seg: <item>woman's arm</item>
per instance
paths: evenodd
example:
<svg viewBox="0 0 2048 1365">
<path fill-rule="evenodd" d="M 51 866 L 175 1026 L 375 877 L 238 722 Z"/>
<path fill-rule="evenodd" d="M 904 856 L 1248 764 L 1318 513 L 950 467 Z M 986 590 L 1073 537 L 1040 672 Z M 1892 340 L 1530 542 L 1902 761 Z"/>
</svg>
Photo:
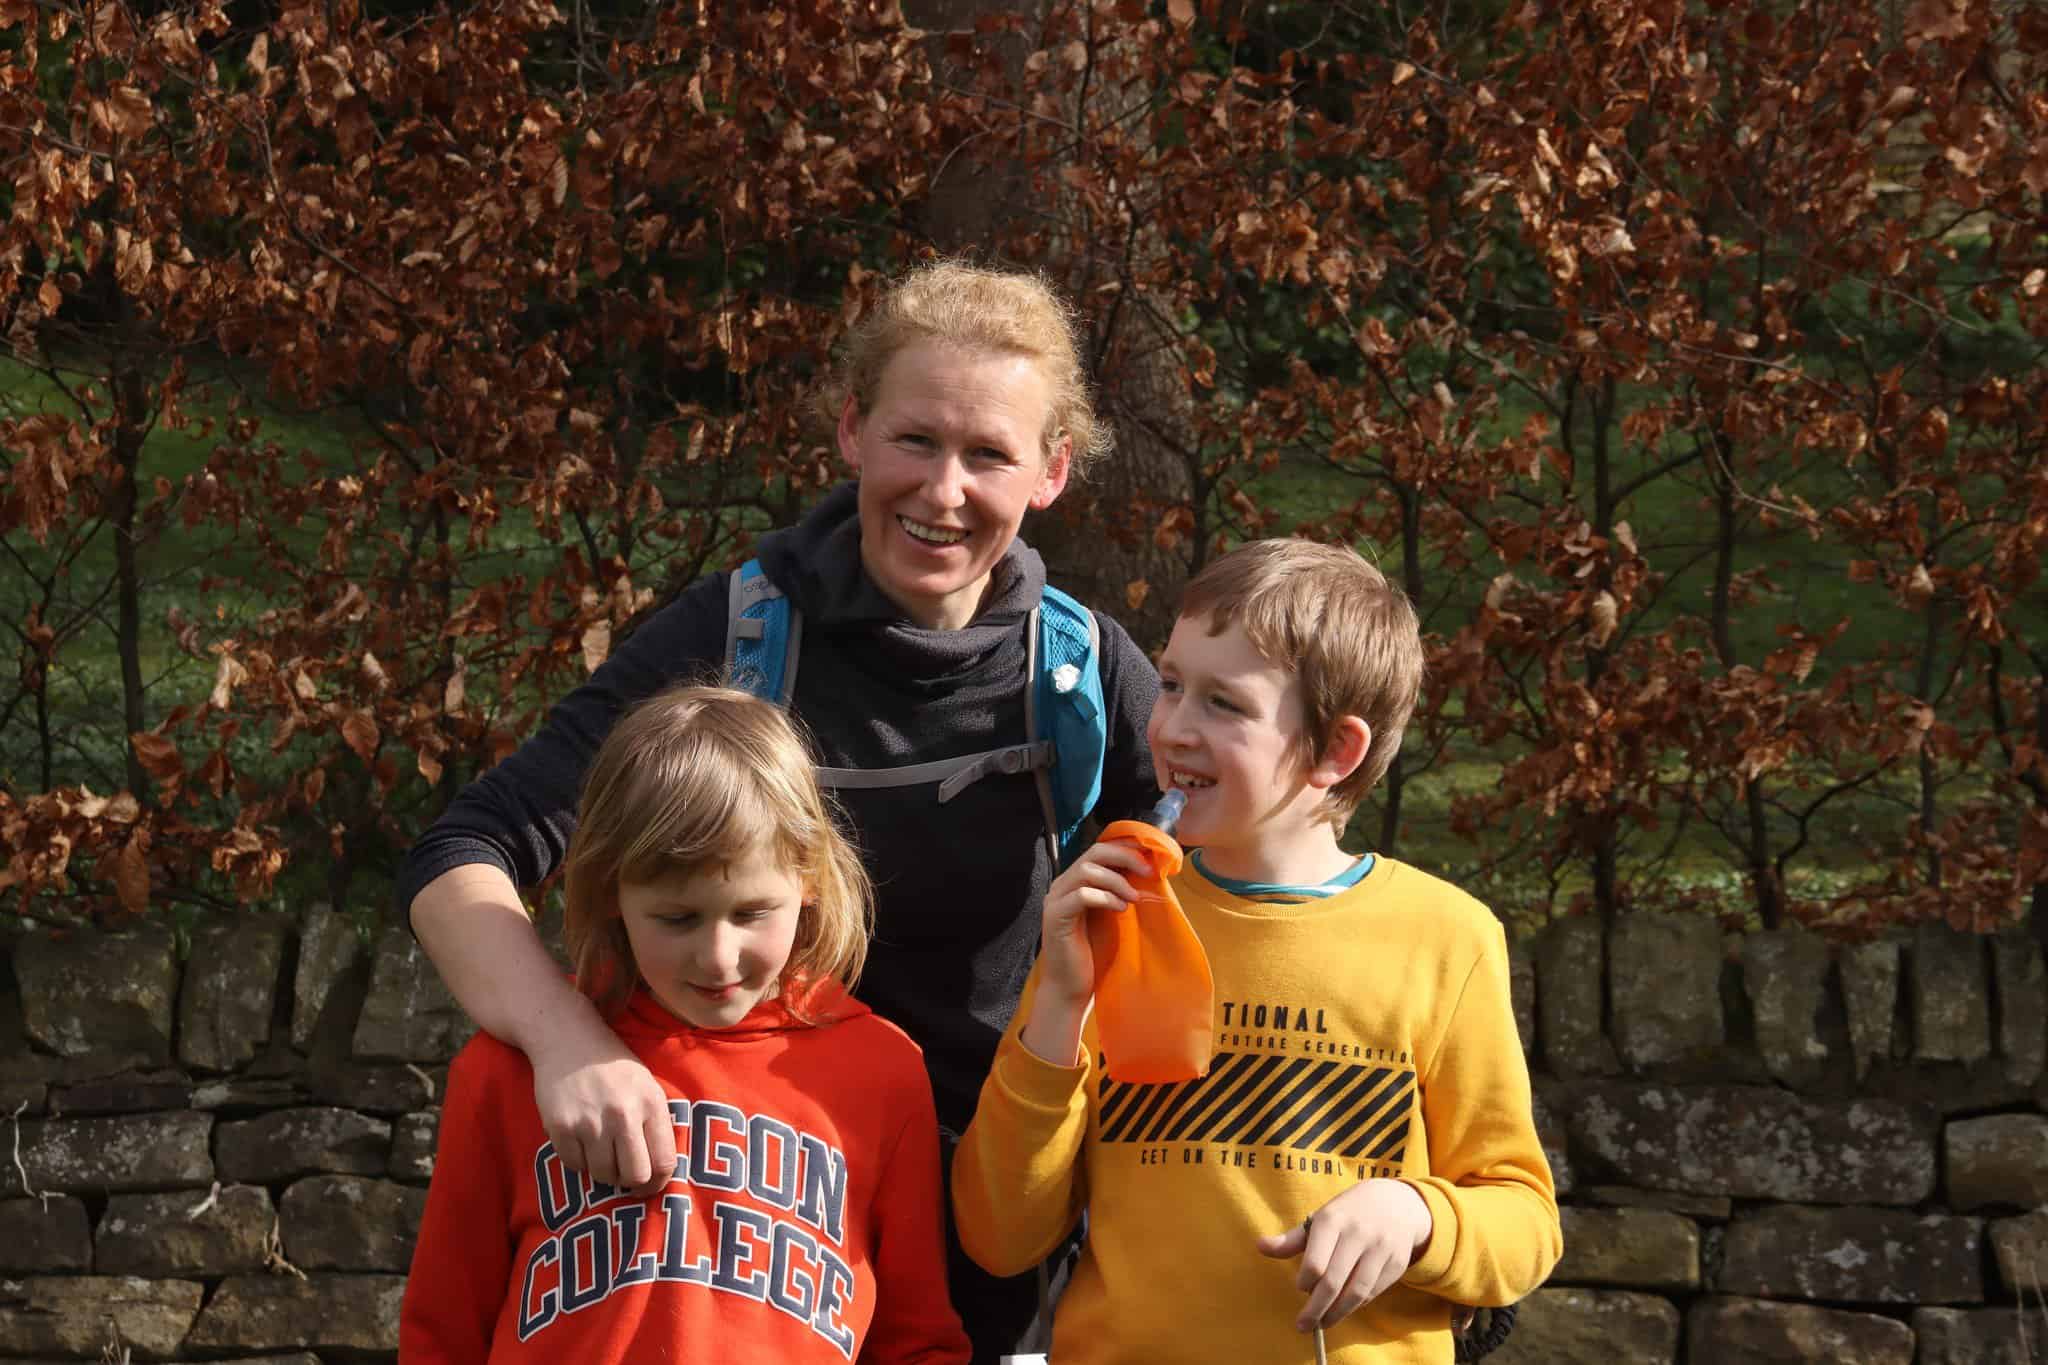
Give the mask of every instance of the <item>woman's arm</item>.
<svg viewBox="0 0 2048 1365">
<path fill-rule="evenodd" d="M 542 944 L 508 876 L 495 867 L 473 863 L 444 873 L 421 890 L 412 905 L 414 930 L 451 992 L 482 1029 L 525 1053 L 533 1067 L 535 1099 L 544 1127 L 563 1160 L 598 1180 L 639 1192 L 666 1180 L 674 1167 L 675 1151 L 666 1095 L 643 1064 L 628 1050 L 586 997 L 576 990 Z"/>
<path fill-rule="evenodd" d="M 483 1030 L 525 1052 L 533 1066 L 535 1097 L 546 1131 L 565 1161 L 598 1179 L 640 1192 L 667 1178 L 674 1161 L 673 1134 L 660 1087 L 550 958 L 521 903 L 515 886 L 538 884 L 556 869 L 571 837 L 583 774 L 603 737 L 624 709 L 669 683 L 712 669 L 723 648 L 726 608 L 723 576 L 704 579 L 653 616 L 586 682 L 553 707 L 543 728 L 503 762 L 471 784 L 409 851 L 399 879 L 399 895 L 417 937 L 457 1000 Z"/>
</svg>

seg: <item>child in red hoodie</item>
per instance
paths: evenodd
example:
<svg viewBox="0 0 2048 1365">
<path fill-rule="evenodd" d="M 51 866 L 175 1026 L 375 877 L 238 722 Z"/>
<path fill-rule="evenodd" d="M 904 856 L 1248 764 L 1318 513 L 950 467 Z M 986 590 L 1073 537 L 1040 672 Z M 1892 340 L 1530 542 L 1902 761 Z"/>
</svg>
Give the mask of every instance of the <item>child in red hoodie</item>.
<svg viewBox="0 0 2048 1365">
<path fill-rule="evenodd" d="M 856 856 L 835 828 L 801 741 L 781 711 L 736 691 L 685 686 L 641 704 L 612 729 L 591 765 L 565 866 L 568 943 L 579 987 L 611 1012 L 620 1035 L 668 1091 L 678 1162 L 666 1184 L 645 1195 L 589 1181 L 547 1138 L 536 1110 L 531 1067 L 522 1052 L 479 1033 L 451 1067 L 436 1166 L 401 1315 L 400 1356 L 405 1365 L 578 1361 L 966 1362 L 970 1347 L 946 1293 L 936 1115 L 919 1049 L 847 993 L 866 951 L 870 888 Z"/>
</svg>

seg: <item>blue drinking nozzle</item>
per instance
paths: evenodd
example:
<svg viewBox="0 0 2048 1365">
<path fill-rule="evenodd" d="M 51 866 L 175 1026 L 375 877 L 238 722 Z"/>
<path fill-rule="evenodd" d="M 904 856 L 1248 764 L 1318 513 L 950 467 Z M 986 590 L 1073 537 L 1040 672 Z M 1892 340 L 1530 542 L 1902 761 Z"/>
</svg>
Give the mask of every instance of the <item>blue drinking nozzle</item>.
<svg viewBox="0 0 2048 1365">
<path fill-rule="evenodd" d="M 1172 835 L 1185 806 L 1187 798 L 1184 790 L 1174 788 L 1167 790 L 1154 808 L 1147 822 L 1165 834 Z"/>
</svg>

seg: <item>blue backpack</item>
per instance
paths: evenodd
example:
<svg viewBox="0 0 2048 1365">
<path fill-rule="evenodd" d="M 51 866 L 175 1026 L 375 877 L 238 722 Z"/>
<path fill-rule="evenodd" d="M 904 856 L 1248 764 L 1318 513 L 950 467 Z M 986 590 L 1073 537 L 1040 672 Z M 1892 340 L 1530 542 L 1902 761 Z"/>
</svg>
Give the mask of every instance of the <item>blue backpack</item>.
<svg viewBox="0 0 2048 1365">
<path fill-rule="evenodd" d="M 1047 585 L 1028 625 L 1025 703 L 1026 734 L 1024 743 L 955 758 L 882 769 L 817 768 L 821 786 L 868 789 L 936 783 L 941 804 L 984 775 L 1028 771 L 1033 773 L 1055 863 L 1063 868 L 1078 849 L 1080 826 L 1099 799 L 1106 747 L 1106 715 L 1101 683 L 1099 629 L 1093 614 L 1069 595 Z M 750 560 L 730 577 L 725 663 L 731 685 L 787 708 L 793 694 L 802 636 L 801 614 L 764 574 L 758 560 Z"/>
</svg>

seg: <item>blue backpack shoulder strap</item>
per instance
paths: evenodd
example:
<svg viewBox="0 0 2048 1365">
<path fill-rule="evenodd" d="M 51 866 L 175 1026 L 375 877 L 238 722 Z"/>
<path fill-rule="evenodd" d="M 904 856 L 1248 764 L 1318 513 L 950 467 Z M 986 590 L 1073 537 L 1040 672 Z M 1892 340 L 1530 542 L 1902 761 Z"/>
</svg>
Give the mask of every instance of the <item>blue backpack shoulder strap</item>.
<svg viewBox="0 0 2048 1365">
<path fill-rule="evenodd" d="M 1069 595 L 1048 585 L 1034 614 L 1031 675 L 1027 689 L 1027 726 L 1031 741 L 1048 740 L 1053 746 L 1052 765 L 1036 774 L 1059 866 L 1070 862 L 1081 826 L 1099 798 L 1107 743 L 1106 712 L 1101 679 L 1099 628 L 1093 613 Z"/>
<path fill-rule="evenodd" d="M 786 708 L 794 689 L 801 638 L 801 614 L 766 576 L 757 558 L 749 560 L 730 575 L 724 671 L 730 685 Z"/>
</svg>

